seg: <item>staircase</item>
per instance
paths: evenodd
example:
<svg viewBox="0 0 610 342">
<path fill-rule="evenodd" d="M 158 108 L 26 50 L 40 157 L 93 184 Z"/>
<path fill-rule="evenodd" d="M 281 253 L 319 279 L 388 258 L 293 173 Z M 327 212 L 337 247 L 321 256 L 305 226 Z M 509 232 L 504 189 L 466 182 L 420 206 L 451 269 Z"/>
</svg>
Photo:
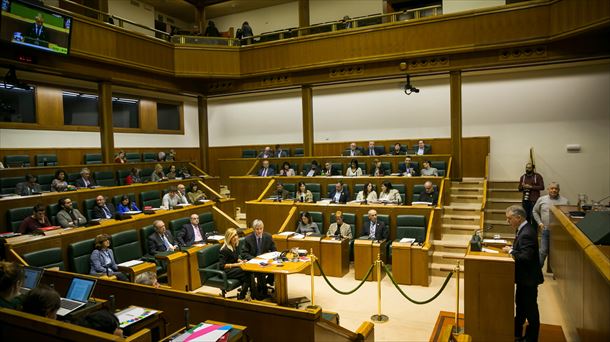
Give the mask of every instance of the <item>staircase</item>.
<svg viewBox="0 0 610 342">
<path fill-rule="evenodd" d="M 442 235 L 439 240 L 433 240 L 434 251 L 432 255 L 431 274 L 438 276 L 446 276 L 448 270 L 454 269 L 458 260 L 463 260 L 469 242 L 474 232 L 480 228 L 484 187 L 484 178 L 465 178 L 460 182 L 451 182 L 450 205 L 445 205 L 443 209 L 442 220 Z M 460 268 L 463 272 L 463 261 Z"/>
<path fill-rule="evenodd" d="M 518 182 L 512 181 L 497 181 L 495 182 L 489 182 L 488 185 L 487 201 L 485 209 L 485 226 L 491 228 L 488 234 L 500 234 L 502 238 L 514 239 L 514 230 L 510 227 L 506 221 L 505 211 L 507 207 L 517 204 L 521 204 L 522 195 L 518 190 Z"/>
</svg>

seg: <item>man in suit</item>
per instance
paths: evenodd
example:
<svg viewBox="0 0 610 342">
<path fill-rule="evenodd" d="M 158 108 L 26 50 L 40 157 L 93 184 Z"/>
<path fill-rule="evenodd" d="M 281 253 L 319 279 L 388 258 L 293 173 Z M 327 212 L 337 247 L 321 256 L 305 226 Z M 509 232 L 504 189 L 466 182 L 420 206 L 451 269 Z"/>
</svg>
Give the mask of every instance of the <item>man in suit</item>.
<svg viewBox="0 0 610 342">
<path fill-rule="evenodd" d="M 268 145 L 258 156 L 258 158 L 272 158 L 274 155 L 273 151 Z"/>
<path fill-rule="evenodd" d="M 80 172 L 81 177 L 76 180 L 75 184 L 77 188 L 86 188 L 94 186 L 96 186 L 96 184 L 95 180 L 91 177 L 91 173 L 89 169 L 87 168 L 83 168 Z"/>
<path fill-rule="evenodd" d="M 329 196 L 331 199 L 331 203 L 345 203 L 350 199 L 350 195 L 348 189 L 344 186 L 342 181 L 338 181 L 335 186 L 335 189 L 331 192 Z"/>
<path fill-rule="evenodd" d="M 148 239 L 149 254 L 154 255 L 159 252 L 173 251 L 179 246 L 175 242 L 171 232 L 168 231 L 163 221 L 159 220 L 154 220 L 153 225 L 155 232 L 150 235 Z"/>
<path fill-rule="evenodd" d="M 205 243 L 205 234 L 201 228 L 199 224 L 199 214 L 191 214 L 190 219 L 190 223 L 184 224 L 181 229 L 177 234 L 176 238 L 178 242 L 181 246 L 191 246 L 194 244 Z"/>
<path fill-rule="evenodd" d="M 377 214 L 376 210 L 372 209 L 368 211 L 369 223 L 364 225 L 363 230 L 363 236 L 360 238 L 366 238 L 370 240 L 379 240 L 377 241 L 387 240 L 389 237 L 389 228 L 384 225 L 386 224 L 382 221 L 378 221 Z"/>
<path fill-rule="evenodd" d="M 288 151 L 282 149 L 280 145 L 279 144 L 275 146 L 275 149 L 274 156 L 278 158 L 287 157 L 288 157 Z"/>
<path fill-rule="evenodd" d="M 59 224 L 62 228 L 76 227 L 85 225 L 87 221 L 85 217 L 82 215 L 78 209 L 74 208 L 71 199 L 66 197 L 58 200 L 58 205 L 60 209 L 56 217 Z"/>
<path fill-rule="evenodd" d="M 259 176 L 263 177 L 274 176 L 275 174 L 275 170 L 269 166 L 269 161 L 267 160 L 263 160 L 262 162 L 262 166 L 259 170 L 257 174 Z"/>
<path fill-rule="evenodd" d="M 110 203 L 106 203 L 105 197 L 101 195 L 96 197 L 96 204 L 92 211 L 92 219 L 108 219 L 113 218 L 115 214 L 115 210 L 114 206 Z"/>
<path fill-rule="evenodd" d="M 368 145 L 368 149 L 366 155 L 369 156 L 374 156 L 376 155 L 375 148 L 375 143 L 374 141 L 370 141 Z"/>
<path fill-rule="evenodd" d="M 176 194 L 179 198 L 179 203 L 181 203 L 188 204 L 189 202 L 186 192 L 186 189 L 184 184 L 179 184 L 177 187 L 177 194 Z"/>
<path fill-rule="evenodd" d="M 420 155 L 429 154 L 431 153 L 430 149 L 431 151 L 430 147 L 426 148 L 426 147 L 423 140 L 419 140 L 415 150 L 415 154 Z"/>
<path fill-rule="evenodd" d="M 411 157 L 407 156 L 405 159 L 404 166 L 401 166 L 401 170 L 400 170 L 403 176 L 412 177 L 410 176 L 415 176 L 419 173 L 416 167 L 414 167 Z"/>
<path fill-rule="evenodd" d="M 503 250 L 511 255 L 515 262 L 515 276 L 516 290 L 515 294 L 516 310 L 516 314 L 514 324 L 514 331 L 515 341 L 537 341 L 539 333 L 540 323 L 537 299 L 537 289 L 538 285 L 543 283 L 543 277 L 539 261 L 539 250 L 536 229 L 526 220 L 527 216 L 525 210 L 521 206 L 513 205 L 506 209 L 506 218 L 511 227 L 516 230 L 516 236 L 512 248 L 507 245 Z M 527 318 L 528 324 L 524 337 L 522 334 L 523 330 L 523 325 Z"/>
<path fill-rule="evenodd" d="M 327 236 L 334 236 L 338 235 L 343 239 L 345 238 L 352 239 L 352 232 L 349 224 L 345 223 L 343 220 L 343 215 L 341 211 L 338 211 L 334 214 L 336 222 L 331 224 L 327 232 Z"/>
<path fill-rule="evenodd" d="M 353 141 L 350 145 L 349 149 L 344 152 L 343 155 L 346 156 L 358 156 L 362 155 L 362 153 L 357 147 L 356 143 L 354 142 Z"/>
<path fill-rule="evenodd" d="M 278 182 L 276 186 L 276 190 L 273 194 L 272 197 L 278 200 L 283 200 L 288 199 L 292 196 L 290 196 L 290 192 L 285 189 L 284 188 L 282 183 L 280 182 Z"/>
<path fill-rule="evenodd" d="M 335 170 L 333 168 L 331 163 L 330 162 L 326 162 L 324 167 L 322 171 L 321 172 L 322 175 L 327 176 L 332 176 L 336 174 Z"/>
<path fill-rule="evenodd" d="M 277 250 L 271 235 L 268 233 L 264 232 L 264 225 L 263 221 L 259 219 L 255 219 L 252 223 L 254 234 L 251 234 L 246 237 L 244 247 L 242 251 L 242 259 L 249 260 L 259 255 Z M 257 294 L 258 298 L 263 298 L 267 297 L 267 284 L 272 285 L 274 281 L 273 274 L 269 274 L 255 273 Z"/>
<path fill-rule="evenodd" d="M 44 26 L 44 19 L 41 13 L 38 13 L 36 17 L 35 16 L 35 21 L 30 27 L 27 32 L 27 37 L 29 37 L 36 40 L 48 41 L 48 37 L 46 29 Z"/>
<path fill-rule="evenodd" d="M 36 183 L 36 176 L 29 174 L 25 174 L 25 182 L 21 182 L 16 184 L 15 193 L 22 196 L 26 196 L 42 192 L 40 184 Z"/>
<path fill-rule="evenodd" d="M 420 192 L 419 197 L 419 202 L 429 202 L 434 206 L 436 206 L 438 202 L 438 192 L 435 190 L 431 181 L 426 181 L 424 184 L 424 190 Z"/>
</svg>

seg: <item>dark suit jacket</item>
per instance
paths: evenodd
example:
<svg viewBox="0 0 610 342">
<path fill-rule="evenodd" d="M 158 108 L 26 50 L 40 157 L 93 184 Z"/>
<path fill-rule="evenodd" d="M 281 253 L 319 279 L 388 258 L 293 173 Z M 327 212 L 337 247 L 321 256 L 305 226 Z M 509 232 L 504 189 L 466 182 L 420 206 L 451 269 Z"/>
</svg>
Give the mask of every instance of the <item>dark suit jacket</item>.
<svg viewBox="0 0 610 342">
<path fill-rule="evenodd" d="M 40 184 L 36 183 L 31 187 L 29 186 L 28 182 L 21 182 L 17 184 L 16 183 L 15 193 L 22 196 L 32 195 L 32 194 L 41 192 L 41 188 Z"/>
<path fill-rule="evenodd" d="M 343 153 L 343 156 L 351 156 L 351 151 L 348 147 Z M 363 155 L 362 151 L 358 148 L 355 151 L 355 156 L 359 156 Z"/>
<path fill-rule="evenodd" d="M 34 39 L 38 39 L 46 41 L 48 41 L 47 29 L 43 26 L 40 27 L 40 30 L 37 30 L 37 26 L 34 22 L 29 28 L 27 32 L 27 37 L 33 38 Z M 36 32 L 39 31 L 39 33 Z"/>
<path fill-rule="evenodd" d="M 277 189 L 273 192 L 271 196 L 274 198 L 277 198 L 278 196 L 282 198 L 280 199 L 287 199 L 291 197 L 291 195 L 289 191 L 285 189 L 283 189 L 280 194 Z"/>
<path fill-rule="evenodd" d="M 267 176 L 273 176 L 275 175 L 275 171 L 270 165 L 269 169 L 268 167 Z M 258 176 L 262 176 L 264 168 L 261 167 L 258 172 L 257 174 Z"/>
<path fill-rule="evenodd" d="M 244 243 L 244 247 L 242 251 L 242 258 L 248 260 L 249 260 L 257 256 L 257 250 L 256 235 L 253 233 L 246 237 Z M 277 251 L 276 247 L 271 235 L 268 233 L 264 232 L 262 236 L 261 245 L 261 253 L 266 253 L 272 251 Z"/>
<path fill-rule="evenodd" d="M 422 202 L 431 202 L 433 206 L 434 205 L 437 205 L 438 201 L 438 192 L 436 191 L 431 192 L 433 193 L 428 193 L 424 190 L 420 192 L 419 197 L 419 201 Z"/>
<path fill-rule="evenodd" d="M 86 187 L 84 181 L 85 180 L 81 177 L 75 181 L 76 188 L 82 188 Z M 89 180 L 89 186 L 95 186 L 96 184 L 96 183 L 94 179 L 90 177 Z"/>
<path fill-rule="evenodd" d="M 188 223 L 183 225 L 181 229 L 177 234 L 176 238 L 178 242 L 181 246 L 190 246 L 194 244 L 195 242 L 195 235 L 193 227 L 191 223 L 190 222 Z M 199 231 L 203 239 L 205 239 L 205 233 L 201 228 L 201 226 L 199 226 Z"/>
<path fill-rule="evenodd" d="M 346 187 L 343 187 L 338 203 L 345 203 L 350 200 L 350 196 L 349 192 Z M 334 190 L 330 193 L 329 198 L 333 201 L 336 194 L 336 189 L 332 189 Z"/>
<path fill-rule="evenodd" d="M 281 157 L 288 157 L 288 151 L 284 150 L 280 150 L 282 151 L 275 151 L 274 153 L 274 157 L 280 158 Z"/>
<path fill-rule="evenodd" d="M 380 220 L 377 220 L 377 226 L 375 232 L 375 240 L 387 240 L 389 237 L 389 228 L 385 226 L 384 222 Z M 370 233 L 370 222 L 367 221 L 364 225 L 362 235 L 364 237 L 368 237 Z"/>
<path fill-rule="evenodd" d="M 153 255 L 157 253 L 158 252 L 163 252 L 167 251 L 167 249 L 164 244 L 159 235 L 155 232 L 149 236 L 148 239 L 149 254 Z M 175 244 L 174 239 L 170 231 L 166 230 L 165 234 L 169 242 L 173 245 Z"/>
<path fill-rule="evenodd" d="M 419 168 L 417 167 L 417 163 L 412 162 L 411 166 L 410 164 L 412 171 L 415 173 L 412 175 L 419 175 Z M 405 163 L 401 163 L 399 167 L 400 169 L 400 173 L 402 173 L 406 172 L 406 167 Z"/>
<path fill-rule="evenodd" d="M 515 262 L 515 283 L 527 286 L 536 286 L 542 283 L 544 280 L 539 261 L 539 250 L 536 229 L 527 222 L 521 229 L 514 241 L 513 248 L 511 253 Z"/>
<path fill-rule="evenodd" d="M 102 219 L 106 218 L 105 214 L 102 208 L 97 205 L 96 204 L 92 210 L 92 219 Z M 111 214 L 111 218 L 114 218 L 114 216 L 116 212 L 114 206 L 110 203 L 106 203 L 106 205 Z"/>
</svg>

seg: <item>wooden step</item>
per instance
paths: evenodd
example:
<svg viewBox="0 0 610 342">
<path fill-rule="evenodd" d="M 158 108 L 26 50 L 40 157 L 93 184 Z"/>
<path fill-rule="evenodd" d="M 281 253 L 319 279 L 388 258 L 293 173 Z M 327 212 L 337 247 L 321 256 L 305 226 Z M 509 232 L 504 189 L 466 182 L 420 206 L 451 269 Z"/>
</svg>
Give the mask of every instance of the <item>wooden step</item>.
<svg viewBox="0 0 610 342">
<path fill-rule="evenodd" d="M 479 225 L 481 219 L 480 214 L 478 215 L 443 215 L 442 220 L 442 224 L 464 224 Z"/>
<path fill-rule="evenodd" d="M 488 192 L 488 198 L 502 198 L 517 199 L 521 199 L 522 197 L 522 193 L 516 190 L 498 189 L 489 189 Z"/>
<path fill-rule="evenodd" d="M 458 187 L 452 187 L 451 190 L 451 194 L 460 195 L 479 195 L 483 193 L 483 189 L 482 188 L 478 188 Z"/>
<path fill-rule="evenodd" d="M 442 227 L 444 232 L 450 232 L 454 234 L 457 234 L 457 232 L 461 232 L 465 234 L 471 234 L 475 231 L 479 229 L 480 229 L 479 225 L 465 224 L 443 224 Z"/>
<path fill-rule="evenodd" d="M 482 200 L 483 196 L 481 195 L 468 195 L 460 194 L 456 195 L 451 193 L 450 198 L 451 196 L 451 202 L 452 204 L 456 202 L 469 203 L 482 203 Z"/>
<path fill-rule="evenodd" d="M 466 250 L 462 250 L 464 251 L 458 252 L 435 251 L 434 251 L 432 256 L 433 256 L 432 264 L 433 263 L 440 263 L 438 264 L 444 263 L 456 265 L 455 264 L 457 260 L 462 260 L 464 259 Z"/>
<path fill-rule="evenodd" d="M 514 181 L 489 181 L 488 184 L 488 189 L 512 189 L 516 190 L 518 188 L 519 182 L 518 180 Z"/>
</svg>

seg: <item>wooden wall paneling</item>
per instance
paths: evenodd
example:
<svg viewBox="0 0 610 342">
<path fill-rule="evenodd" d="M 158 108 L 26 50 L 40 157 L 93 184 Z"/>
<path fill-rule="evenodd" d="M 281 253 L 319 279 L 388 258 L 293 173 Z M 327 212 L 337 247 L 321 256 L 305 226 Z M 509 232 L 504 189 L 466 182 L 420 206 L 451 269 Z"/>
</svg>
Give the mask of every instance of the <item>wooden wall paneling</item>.
<svg viewBox="0 0 610 342">
<path fill-rule="evenodd" d="M 62 90 L 57 88 L 52 88 L 44 86 L 36 86 L 35 97 L 35 102 L 36 120 L 38 125 L 46 127 L 54 127 L 61 128 L 64 124 L 63 99 Z"/>
<path fill-rule="evenodd" d="M 176 76 L 224 76 L 228 77 L 233 76 L 238 76 L 240 73 L 240 66 L 239 49 L 232 47 L 189 46 L 174 46 L 173 57 L 175 61 L 175 72 Z"/>
<path fill-rule="evenodd" d="M 490 152 L 490 137 L 470 137 L 462 139 L 462 157 L 463 177 L 485 177 L 485 158 Z"/>
<path fill-rule="evenodd" d="M 593 245 L 585 250 L 585 260 L 582 279 L 584 296 L 583 301 L 583 325 L 580 333 L 582 341 L 606 341 L 610 340 L 610 324 L 608 324 L 610 305 L 610 284 L 607 279 L 600 274 L 601 270 L 594 265 L 602 265 L 605 269 L 606 273 L 610 272 L 610 265 L 609 258 L 601 252 L 601 248 L 610 248 L 607 246 L 597 246 Z"/>
<path fill-rule="evenodd" d="M 153 132 L 157 131 L 157 111 L 156 102 L 152 100 L 144 99 L 140 99 L 139 103 L 140 119 L 140 128 L 145 132 Z"/>
</svg>

